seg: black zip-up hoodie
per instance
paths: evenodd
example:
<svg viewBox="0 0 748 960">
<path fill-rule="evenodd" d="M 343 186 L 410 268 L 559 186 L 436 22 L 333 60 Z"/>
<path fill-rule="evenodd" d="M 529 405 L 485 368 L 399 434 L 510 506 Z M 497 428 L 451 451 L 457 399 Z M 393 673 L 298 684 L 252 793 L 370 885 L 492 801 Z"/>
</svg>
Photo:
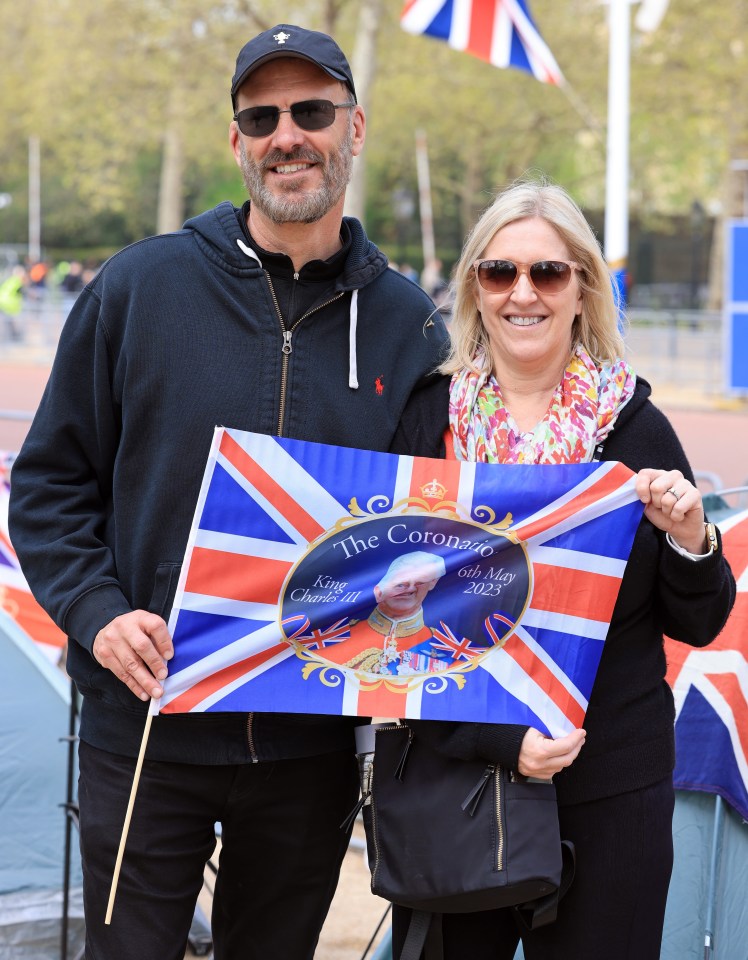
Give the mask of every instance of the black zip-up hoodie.
<svg viewBox="0 0 748 960">
<path fill-rule="evenodd" d="M 444 325 L 424 291 L 391 269 L 355 219 L 344 220 L 341 236 L 347 252 L 336 271 L 316 261 L 294 274 L 289 259 L 283 298 L 291 303 L 293 283 L 303 286 L 304 313 L 282 318 L 272 282 L 242 227 L 242 212 L 226 202 L 186 223 L 181 231 L 140 241 L 112 257 L 78 299 L 64 329 L 47 388 L 11 476 L 10 534 L 29 584 L 40 603 L 70 638 L 67 668 L 84 697 L 80 736 L 96 747 L 127 755 L 137 754 L 147 706 L 91 656 L 96 633 L 116 616 L 141 607 L 168 618 L 214 427 L 220 426 L 359 448 L 429 456 L 439 456 L 448 410 L 448 380 L 434 374 L 446 340 Z M 292 715 L 220 713 L 154 718 L 147 757 L 188 762 L 221 763 L 310 755 L 350 746 L 353 720 Z M 275 274 L 283 274 L 282 259 L 273 256 Z"/>
</svg>

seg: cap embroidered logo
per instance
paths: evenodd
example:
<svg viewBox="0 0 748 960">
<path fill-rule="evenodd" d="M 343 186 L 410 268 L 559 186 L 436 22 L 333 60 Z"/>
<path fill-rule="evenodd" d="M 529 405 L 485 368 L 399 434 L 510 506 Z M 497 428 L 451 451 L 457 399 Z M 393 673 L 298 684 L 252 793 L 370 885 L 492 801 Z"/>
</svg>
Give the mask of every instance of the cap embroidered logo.
<svg viewBox="0 0 748 960">
<path fill-rule="evenodd" d="M 282 31 L 273 35 L 273 39 L 277 41 L 279 45 L 285 43 L 289 38 L 290 40 L 291 35 Z"/>
</svg>

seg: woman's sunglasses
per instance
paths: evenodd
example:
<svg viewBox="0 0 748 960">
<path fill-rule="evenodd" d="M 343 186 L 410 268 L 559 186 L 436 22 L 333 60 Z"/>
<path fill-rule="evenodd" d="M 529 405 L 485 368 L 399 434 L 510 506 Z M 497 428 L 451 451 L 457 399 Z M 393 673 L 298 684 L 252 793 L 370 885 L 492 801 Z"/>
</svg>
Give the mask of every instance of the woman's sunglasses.
<svg viewBox="0 0 748 960">
<path fill-rule="evenodd" d="M 575 262 L 551 260 L 543 260 L 532 263 L 518 263 L 502 259 L 487 259 L 474 262 L 473 266 L 478 282 L 483 289 L 491 293 L 507 293 L 515 287 L 521 274 L 526 274 L 533 288 L 540 294 L 552 294 L 560 292 L 568 286 L 574 269 L 579 269 L 579 265 Z"/>
<path fill-rule="evenodd" d="M 275 106 L 260 106 L 244 109 L 235 114 L 233 118 L 244 135 L 251 137 L 265 137 L 270 135 L 276 130 L 281 113 L 290 113 L 295 124 L 305 131 L 316 131 L 329 127 L 334 123 L 337 109 L 356 106 L 355 102 L 334 103 L 324 99 L 313 99 L 294 103 L 287 109 L 281 109 Z"/>
</svg>

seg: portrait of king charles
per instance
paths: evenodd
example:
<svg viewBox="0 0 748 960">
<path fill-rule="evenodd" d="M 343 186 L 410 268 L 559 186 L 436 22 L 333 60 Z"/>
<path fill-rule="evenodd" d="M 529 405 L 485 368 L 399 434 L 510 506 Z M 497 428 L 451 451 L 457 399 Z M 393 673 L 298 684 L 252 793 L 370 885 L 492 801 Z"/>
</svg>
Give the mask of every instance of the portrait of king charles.
<svg viewBox="0 0 748 960">
<path fill-rule="evenodd" d="M 361 671 L 378 675 L 402 675 L 442 671 L 450 665 L 450 660 L 441 652 L 433 647 L 434 630 L 425 623 L 423 605 L 424 599 L 445 574 L 445 565 L 442 556 L 424 551 L 413 551 L 395 558 L 373 590 L 376 604 L 366 620 L 350 621 L 350 638 L 325 649 L 325 659 Z"/>
</svg>

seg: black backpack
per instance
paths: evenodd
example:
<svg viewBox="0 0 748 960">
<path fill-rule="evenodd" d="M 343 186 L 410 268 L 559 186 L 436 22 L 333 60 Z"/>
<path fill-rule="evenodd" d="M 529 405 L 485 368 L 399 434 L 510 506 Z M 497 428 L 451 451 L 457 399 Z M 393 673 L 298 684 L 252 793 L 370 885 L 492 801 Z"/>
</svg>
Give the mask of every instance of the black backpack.
<svg viewBox="0 0 748 960">
<path fill-rule="evenodd" d="M 483 760 L 467 761 L 445 756 L 417 737 L 405 722 L 357 728 L 359 762 L 362 781 L 362 797 L 352 817 L 362 809 L 373 893 L 414 911 L 400 960 L 418 960 L 425 943 L 427 959 L 441 956 L 440 915 L 512 907 L 530 930 L 555 920 L 558 902 L 574 877 L 574 846 L 560 839 L 555 788 L 551 782 L 532 781 Z"/>
</svg>

